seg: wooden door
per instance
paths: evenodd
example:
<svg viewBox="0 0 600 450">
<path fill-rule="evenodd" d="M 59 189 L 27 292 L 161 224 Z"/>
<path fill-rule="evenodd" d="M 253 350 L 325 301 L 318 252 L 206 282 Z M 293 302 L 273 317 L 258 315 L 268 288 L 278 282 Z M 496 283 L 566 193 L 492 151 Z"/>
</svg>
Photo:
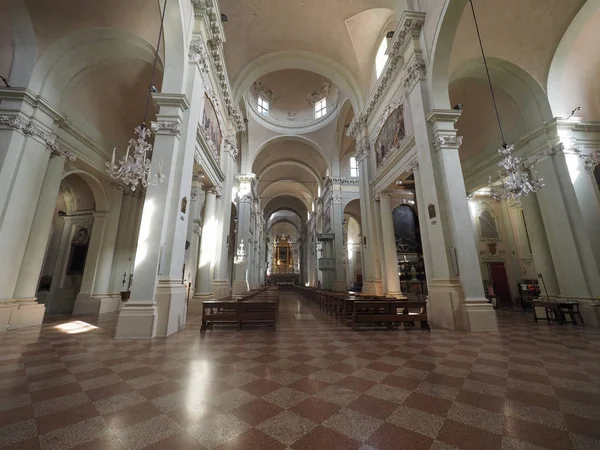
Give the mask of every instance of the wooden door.
<svg viewBox="0 0 600 450">
<path fill-rule="evenodd" d="M 493 282 L 495 293 L 497 298 L 497 302 L 498 306 L 512 306 L 512 301 L 508 279 L 506 273 L 505 267 L 503 263 L 490 263 L 490 269 L 491 277 Z"/>
</svg>

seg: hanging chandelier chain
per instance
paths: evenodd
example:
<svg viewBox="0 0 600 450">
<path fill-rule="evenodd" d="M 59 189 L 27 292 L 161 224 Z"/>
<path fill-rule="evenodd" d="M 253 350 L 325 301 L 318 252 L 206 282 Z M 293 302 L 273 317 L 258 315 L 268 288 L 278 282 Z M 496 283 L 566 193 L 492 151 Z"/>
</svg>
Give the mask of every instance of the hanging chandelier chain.
<svg viewBox="0 0 600 450">
<path fill-rule="evenodd" d="M 499 111 L 495 94 L 493 87 L 485 53 L 482 41 L 474 6 L 473 0 L 469 0 L 471 8 L 475 26 L 479 44 L 481 51 L 484 64 L 487 76 L 489 86 L 494 107 L 497 120 L 500 132 L 503 143 L 503 147 L 507 147 L 507 144 L 501 122 Z"/>
<path fill-rule="evenodd" d="M 117 161 L 116 156 L 116 147 L 113 151 L 112 157 L 110 161 L 106 162 L 107 172 L 113 179 L 117 180 L 132 191 L 134 191 L 140 187 L 145 188 L 149 186 L 154 186 L 164 181 L 165 176 L 162 172 L 162 160 L 159 165 L 157 173 L 152 173 L 151 161 L 148 155 L 153 153 L 153 146 L 150 140 L 152 133 L 151 127 L 146 125 L 151 97 L 156 90 L 153 84 L 161 43 L 163 39 L 164 22 L 167 3 L 168 0 L 164 0 L 161 17 L 159 34 L 146 101 L 143 123 L 134 129 L 136 137 L 129 140 L 125 155 Z"/>
<path fill-rule="evenodd" d="M 161 15 L 161 20 L 158 40 L 152 69 L 150 81 L 150 85 L 148 87 L 148 91 L 145 108 L 143 124 L 146 124 L 149 107 L 154 80 L 155 73 L 159 54 L 160 50 L 160 46 L 163 36 L 164 24 L 167 2 L 169 0 L 165 0 L 164 3 Z"/>
</svg>

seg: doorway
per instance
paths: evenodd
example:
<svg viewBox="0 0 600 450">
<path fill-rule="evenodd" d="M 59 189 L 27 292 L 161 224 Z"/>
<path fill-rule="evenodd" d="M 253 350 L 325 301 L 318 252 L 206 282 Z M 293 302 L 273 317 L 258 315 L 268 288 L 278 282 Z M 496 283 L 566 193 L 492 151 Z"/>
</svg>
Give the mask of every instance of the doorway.
<svg viewBox="0 0 600 450">
<path fill-rule="evenodd" d="M 501 307 L 507 307 L 512 308 L 513 304 L 510 292 L 510 288 L 505 268 L 504 263 L 490 263 L 490 274 L 493 284 L 498 306 Z"/>
</svg>

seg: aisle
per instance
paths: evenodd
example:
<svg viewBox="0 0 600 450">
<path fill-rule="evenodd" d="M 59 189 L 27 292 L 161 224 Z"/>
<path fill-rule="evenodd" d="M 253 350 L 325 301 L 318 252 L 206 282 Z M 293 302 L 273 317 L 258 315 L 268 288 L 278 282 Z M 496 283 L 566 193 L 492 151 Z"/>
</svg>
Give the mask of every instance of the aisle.
<svg viewBox="0 0 600 450">
<path fill-rule="evenodd" d="M 501 314 L 500 332 L 472 334 L 436 330 L 354 332 L 320 312 L 294 292 L 281 291 L 279 329 L 214 329 L 200 335 L 198 318 L 193 319 L 182 333 L 151 341 L 116 341 L 112 339 L 113 317 L 103 316 L 96 329 L 81 322 L 47 323 L 41 328 L 0 334 L 0 447 L 66 449 L 85 444 L 85 448 L 118 449 L 164 448 L 191 449 L 324 449 L 384 450 L 391 449 L 510 449 L 523 448 L 574 449 L 600 449 L 600 356 L 600 331 L 532 324 L 521 316 Z"/>
</svg>

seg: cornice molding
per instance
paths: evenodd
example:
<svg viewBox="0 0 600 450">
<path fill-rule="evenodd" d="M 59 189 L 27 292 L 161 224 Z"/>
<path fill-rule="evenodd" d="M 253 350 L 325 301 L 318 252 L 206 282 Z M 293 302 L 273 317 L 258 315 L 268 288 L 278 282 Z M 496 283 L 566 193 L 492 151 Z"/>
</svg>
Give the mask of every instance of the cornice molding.
<svg viewBox="0 0 600 450">
<path fill-rule="evenodd" d="M 50 116 L 55 121 L 64 120 L 66 117 L 60 110 L 41 96 L 35 94 L 27 88 L 10 87 L 12 88 L 0 88 L 0 100 L 15 101 L 20 101 L 24 102 L 31 107 L 39 110 Z"/>
<path fill-rule="evenodd" d="M 195 16 L 204 19 L 209 32 L 208 47 L 209 52 L 212 58 L 214 70 L 228 114 L 235 126 L 237 131 L 243 131 L 245 126 L 241 112 L 238 106 L 234 104 L 231 87 L 224 58 L 223 44 L 226 40 L 224 31 L 221 20 L 218 4 L 216 0 L 191 0 L 194 7 Z"/>
<path fill-rule="evenodd" d="M 157 106 L 175 107 L 179 107 L 182 111 L 186 111 L 189 107 L 189 102 L 185 94 L 174 94 L 157 92 L 152 94 L 152 98 L 154 102 Z"/>
<path fill-rule="evenodd" d="M 56 136 L 54 133 L 44 130 L 40 125 L 36 123 L 35 119 L 31 118 L 26 119 L 18 115 L 0 115 L 0 127 L 4 127 L 18 131 L 26 136 L 36 138 L 46 145 L 46 149 L 50 151 L 52 155 L 57 155 L 62 156 L 72 161 L 76 161 L 76 156 L 68 149 L 58 141 Z"/>
</svg>

